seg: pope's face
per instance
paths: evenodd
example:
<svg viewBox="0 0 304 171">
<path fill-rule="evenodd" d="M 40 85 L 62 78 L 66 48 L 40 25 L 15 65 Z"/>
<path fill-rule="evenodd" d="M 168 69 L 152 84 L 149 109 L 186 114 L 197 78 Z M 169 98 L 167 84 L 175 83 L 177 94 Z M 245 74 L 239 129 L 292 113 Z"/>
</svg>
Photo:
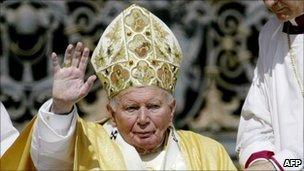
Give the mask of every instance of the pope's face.
<svg viewBox="0 0 304 171">
<path fill-rule="evenodd" d="M 109 105 L 107 107 L 112 117 L 113 122 L 115 123 L 120 133 L 126 142 L 135 147 L 137 151 L 141 153 L 150 151 L 161 145 L 165 137 L 165 133 L 172 121 L 173 115 L 175 108 L 175 101 L 173 98 L 170 103 L 165 93 L 162 89 L 155 87 L 150 86 L 148 87 L 135 87 L 129 88 L 121 92 L 115 97 L 116 101 L 115 110 Z"/>
<path fill-rule="evenodd" d="M 268 8 L 273 12 L 274 12 L 279 20 L 283 21 L 287 21 L 292 19 L 298 16 L 302 13 L 304 12 L 304 1 L 302 0 L 264 0 L 264 2 L 267 8 Z"/>
</svg>

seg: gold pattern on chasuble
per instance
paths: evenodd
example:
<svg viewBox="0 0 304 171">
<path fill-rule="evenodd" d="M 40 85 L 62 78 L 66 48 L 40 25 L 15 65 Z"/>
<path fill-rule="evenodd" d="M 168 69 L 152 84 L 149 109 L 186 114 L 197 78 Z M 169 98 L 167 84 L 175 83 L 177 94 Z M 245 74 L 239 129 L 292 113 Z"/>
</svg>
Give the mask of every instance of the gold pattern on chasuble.
<svg viewBox="0 0 304 171">
<path fill-rule="evenodd" d="M 130 41 L 129 45 L 129 49 L 136 54 L 137 57 L 142 58 L 146 57 L 147 55 L 151 50 L 151 44 L 141 35 L 139 34 L 134 36 L 133 40 Z"/>
<path fill-rule="evenodd" d="M 86 153 L 86 151 L 79 151 L 83 154 L 80 155 L 85 155 L 86 157 L 86 162 L 81 163 L 78 163 L 79 165 L 77 169 L 84 170 L 100 170 L 100 161 L 103 161 L 102 154 L 105 153 L 101 150 L 104 148 L 105 144 L 101 144 L 104 146 L 102 147 L 101 148 L 98 142 L 102 142 L 104 140 L 100 139 L 102 133 L 100 131 L 96 131 L 96 129 L 98 129 L 95 124 L 89 122 L 85 124 L 88 126 L 84 127 L 87 129 L 83 129 L 84 133 L 85 136 L 88 137 L 89 142 L 93 142 L 91 143 L 87 143 L 85 144 L 89 146 L 87 148 L 89 152 L 90 153 Z M 82 143 L 84 142 L 83 140 Z M 81 150 L 83 149 L 78 149 Z M 91 157 L 91 161 L 90 159 Z"/>
<path fill-rule="evenodd" d="M 146 85 L 150 83 L 151 79 L 155 77 L 155 72 L 149 65 L 146 61 L 140 61 L 138 62 L 136 67 L 132 69 L 132 76 L 142 84 Z"/>
<path fill-rule="evenodd" d="M 148 17 L 143 14 L 139 9 L 132 9 L 130 14 L 125 17 L 125 21 L 126 25 L 130 27 L 133 31 L 137 32 L 141 32 L 145 27 L 149 25 L 149 21 Z"/>
<path fill-rule="evenodd" d="M 88 150 L 91 154 L 80 154 L 83 155 L 90 155 L 86 157 L 88 158 L 83 158 L 84 162 L 85 165 L 77 169 L 92 170 L 98 170 L 102 169 L 107 170 L 111 169 L 116 170 L 120 170 L 125 168 L 121 154 L 118 147 L 117 149 L 116 146 L 110 139 L 109 136 L 105 130 L 103 129 L 101 125 L 91 122 L 85 122 L 81 121 L 83 125 L 82 125 L 84 133 L 83 137 L 88 140 L 86 141 L 81 141 L 83 142 L 87 142 L 86 145 L 88 145 Z M 91 157 L 93 161 L 90 161 L 90 157 Z"/>
<path fill-rule="evenodd" d="M 98 152 L 99 148 L 98 150 L 95 146 L 92 145 L 89 145 L 88 150 L 91 152 L 93 160 L 97 160 L 98 161 L 99 160 L 98 156 Z M 89 127 L 88 128 L 86 133 L 90 135 L 94 135 L 95 134 L 94 130 Z"/>
<path fill-rule="evenodd" d="M 112 83 L 112 87 L 114 87 L 119 90 L 120 90 L 125 87 L 124 86 L 126 82 L 130 76 L 129 71 L 125 69 L 120 65 L 115 65 L 114 67 L 113 65 L 112 72 L 110 78 Z M 115 91 L 114 89 L 113 91 Z"/>
<path fill-rule="evenodd" d="M 172 82 L 171 77 L 172 79 L 172 74 L 168 65 L 169 64 L 164 63 L 160 69 L 158 69 L 157 74 L 158 78 L 162 81 L 163 87 L 169 88 L 172 89 L 173 85 L 171 85 Z"/>
</svg>

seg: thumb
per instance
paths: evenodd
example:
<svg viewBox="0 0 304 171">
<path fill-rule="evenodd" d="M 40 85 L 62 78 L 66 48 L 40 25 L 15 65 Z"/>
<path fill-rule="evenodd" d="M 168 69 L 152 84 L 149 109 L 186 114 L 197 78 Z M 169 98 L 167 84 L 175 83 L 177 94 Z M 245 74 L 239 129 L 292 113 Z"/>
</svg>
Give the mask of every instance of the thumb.
<svg viewBox="0 0 304 171">
<path fill-rule="evenodd" d="M 93 76 L 90 76 L 87 80 L 82 86 L 80 90 L 80 97 L 82 97 L 86 96 L 92 87 L 94 83 L 94 81 L 95 81 L 97 77 L 95 75 L 91 75 Z"/>
</svg>

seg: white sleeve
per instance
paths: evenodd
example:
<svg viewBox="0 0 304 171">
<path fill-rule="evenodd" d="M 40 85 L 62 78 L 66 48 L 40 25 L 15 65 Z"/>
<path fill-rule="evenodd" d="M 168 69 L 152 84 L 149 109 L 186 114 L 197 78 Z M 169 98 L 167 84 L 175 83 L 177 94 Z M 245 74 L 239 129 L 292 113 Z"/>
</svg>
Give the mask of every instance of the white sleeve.
<svg viewBox="0 0 304 171">
<path fill-rule="evenodd" d="M 52 100 L 48 100 L 47 102 L 43 104 L 41 108 L 39 109 L 37 119 L 34 125 L 32 138 L 31 149 L 31 157 L 34 164 L 37 170 L 71 170 L 73 166 L 74 135 L 76 124 L 76 119 L 77 111 L 75 105 L 73 110 L 70 114 L 66 115 L 59 115 L 49 112 L 52 104 Z"/>
<path fill-rule="evenodd" d="M 263 84 L 258 84 L 255 80 L 252 84 L 244 104 L 241 115 L 237 138 L 236 149 L 239 155 L 239 161 L 242 168 L 245 168 L 245 164 L 248 162 L 247 166 L 249 166 L 254 162 L 258 160 L 267 160 L 271 162 L 275 166 L 277 170 L 292 170 L 290 169 L 300 170 L 303 165 L 294 168 L 288 167 L 284 167 L 285 159 L 302 159 L 302 156 L 297 156 L 295 152 L 288 149 L 281 150 L 281 151 L 276 148 L 274 144 L 274 134 L 272 126 L 270 113 L 268 109 L 267 95 L 263 88 Z M 266 154 L 273 153 L 271 157 Z"/>
<path fill-rule="evenodd" d="M 267 89 L 265 83 L 265 79 L 263 73 L 264 68 L 267 63 L 264 58 L 265 54 L 265 49 L 266 51 L 269 45 L 265 43 L 269 36 L 268 30 L 271 29 L 268 22 L 266 29 L 264 26 L 259 36 L 259 46 L 262 47 L 259 52 L 259 56 L 256 67 L 254 71 L 254 75 L 252 83 L 242 109 L 237 138 L 236 150 L 239 155 L 239 161 L 243 169 L 250 156 L 254 153 L 264 151 L 269 151 L 274 152 L 275 148 L 274 143 L 274 134 L 271 121 L 271 117 L 268 98 L 269 97 Z M 261 157 L 257 158 L 253 158 L 256 160 L 261 159 Z M 253 160 L 249 163 L 253 163 Z"/>
<path fill-rule="evenodd" d="M 265 95 L 260 86 L 254 83 L 253 83 L 250 89 L 246 99 L 242 110 L 238 132 L 237 139 L 237 145 L 236 149 L 239 154 L 240 165 L 244 168 L 245 164 L 251 155 L 251 154 L 262 151 L 270 151 L 274 152 L 274 135 L 269 111 L 267 107 L 267 100 L 265 99 Z"/>
<path fill-rule="evenodd" d="M 9 115 L 1 101 L 0 104 L 0 112 L 1 126 L 0 130 L 1 134 L 0 141 L 0 158 L 13 143 L 19 135 L 19 132 L 14 127 L 10 119 Z"/>
</svg>

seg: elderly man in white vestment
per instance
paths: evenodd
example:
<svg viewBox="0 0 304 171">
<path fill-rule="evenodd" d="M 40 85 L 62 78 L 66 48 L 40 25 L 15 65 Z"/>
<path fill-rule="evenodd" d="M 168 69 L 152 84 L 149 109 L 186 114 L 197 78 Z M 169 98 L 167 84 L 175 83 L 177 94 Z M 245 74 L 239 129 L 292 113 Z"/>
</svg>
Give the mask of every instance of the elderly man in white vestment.
<svg viewBox="0 0 304 171">
<path fill-rule="evenodd" d="M 232 162 L 222 145 L 211 139 L 189 131 L 175 131 L 172 120 L 176 105 L 174 97 L 172 96 L 182 56 L 180 47 L 172 32 L 162 21 L 145 9 L 138 6 L 132 5 L 115 18 L 104 32 L 96 48 L 93 53 L 91 61 L 96 73 L 108 95 L 109 101 L 107 108 L 110 119 L 99 123 L 86 122 L 77 116 L 77 110 L 75 103 L 85 96 L 92 86 L 96 76 L 92 75 L 84 82 L 84 77 L 89 54 L 89 50 L 81 43 L 77 43 L 75 49 L 71 44 L 67 47 L 63 66 L 61 68 L 56 54 L 52 53 L 52 58 L 54 69 L 53 98 L 45 103 L 40 109 L 37 117 L 21 135 L 22 137 L 11 147 L 13 153 L 17 145 L 25 147 L 21 159 L 11 162 L 13 154 L 9 154 L 0 162 L 7 162 L 3 169 L 30 169 L 34 167 L 39 170 L 87 170 L 91 169 L 114 170 L 236 170 Z M 20 142 L 26 133 L 30 137 Z"/>
<path fill-rule="evenodd" d="M 241 165 L 249 170 L 253 169 L 264 170 L 298 170 L 303 169 L 303 133 L 303 98 L 304 94 L 303 87 L 303 70 L 304 22 L 304 0 L 264 0 L 265 5 L 277 16 L 270 19 L 261 30 L 259 38 L 259 56 L 252 84 L 242 110 L 237 141 L 237 148 Z"/>
</svg>

